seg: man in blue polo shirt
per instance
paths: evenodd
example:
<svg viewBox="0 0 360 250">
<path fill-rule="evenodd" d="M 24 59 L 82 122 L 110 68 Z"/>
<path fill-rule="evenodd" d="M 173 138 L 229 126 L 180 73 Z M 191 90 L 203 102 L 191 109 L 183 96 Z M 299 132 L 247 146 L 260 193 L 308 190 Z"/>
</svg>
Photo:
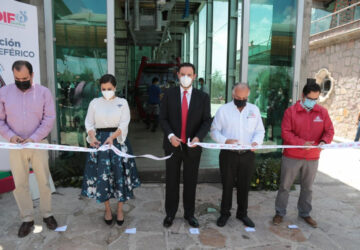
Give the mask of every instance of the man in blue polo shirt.
<svg viewBox="0 0 360 250">
<path fill-rule="evenodd" d="M 159 109 L 160 99 L 160 95 L 161 91 L 159 85 L 158 87 L 159 79 L 160 78 L 155 77 L 152 79 L 152 83 L 148 91 L 149 96 L 148 103 L 148 110 L 146 123 L 147 125 L 147 129 L 151 127 L 151 121 L 153 125 L 151 131 L 155 132 L 158 125 Z"/>
</svg>

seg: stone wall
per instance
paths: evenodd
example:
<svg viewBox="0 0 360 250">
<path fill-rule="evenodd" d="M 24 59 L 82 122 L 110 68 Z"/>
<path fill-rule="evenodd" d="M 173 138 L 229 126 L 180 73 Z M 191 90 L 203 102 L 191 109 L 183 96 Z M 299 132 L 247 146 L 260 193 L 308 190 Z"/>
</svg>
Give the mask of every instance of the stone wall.
<svg viewBox="0 0 360 250">
<path fill-rule="evenodd" d="M 346 39 L 346 34 L 336 34 L 339 35 L 344 35 L 344 40 L 338 40 L 329 43 L 327 36 L 322 40 L 317 38 L 316 45 L 310 41 L 310 49 L 307 64 L 308 62 L 308 77 L 315 78 L 316 73 L 323 68 L 327 69 L 330 73 L 334 80 L 334 88 L 328 99 L 319 104 L 329 109 L 328 110 L 335 127 L 335 136 L 353 140 L 355 137 L 357 126 L 357 118 L 360 111 L 360 38 Z"/>
</svg>

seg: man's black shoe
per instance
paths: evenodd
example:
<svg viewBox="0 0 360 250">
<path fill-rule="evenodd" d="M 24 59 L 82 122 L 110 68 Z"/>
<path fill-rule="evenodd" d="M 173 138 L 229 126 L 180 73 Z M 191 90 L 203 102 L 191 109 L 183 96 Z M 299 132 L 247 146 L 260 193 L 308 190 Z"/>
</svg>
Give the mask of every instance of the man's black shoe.
<svg viewBox="0 0 360 250">
<path fill-rule="evenodd" d="M 34 224 L 34 221 L 30 221 L 32 222 L 23 222 L 20 228 L 19 227 L 18 235 L 21 239 L 22 238 L 26 236 L 30 233 L 33 228 Z"/>
<path fill-rule="evenodd" d="M 172 226 L 174 218 L 175 217 L 167 216 L 166 216 L 163 222 L 163 226 L 167 228 L 170 228 L 168 227 Z"/>
<path fill-rule="evenodd" d="M 198 220 L 193 216 L 189 217 L 184 217 L 184 219 L 188 221 L 188 222 L 191 227 L 198 228 L 199 226 Z"/>
<path fill-rule="evenodd" d="M 45 222 L 45 225 L 46 223 L 48 229 L 53 230 L 55 230 L 56 229 L 58 225 L 57 222 L 53 216 L 51 216 L 47 218 L 43 218 L 43 222 Z"/>
<path fill-rule="evenodd" d="M 229 216 L 225 215 L 221 215 L 218 219 L 216 224 L 218 225 L 216 226 L 223 227 L 226 225 L 227 221 L 229 218 Z"/>
<path fill-rule="evenodd" d="M 235 217 L 240 220 L 245 224 L 243 225 L 246 225 L 248 227 L 255 227 L 255 225 L 253 221 L 247 216 L 242 217 L 238 216 Z"/>
</svg>

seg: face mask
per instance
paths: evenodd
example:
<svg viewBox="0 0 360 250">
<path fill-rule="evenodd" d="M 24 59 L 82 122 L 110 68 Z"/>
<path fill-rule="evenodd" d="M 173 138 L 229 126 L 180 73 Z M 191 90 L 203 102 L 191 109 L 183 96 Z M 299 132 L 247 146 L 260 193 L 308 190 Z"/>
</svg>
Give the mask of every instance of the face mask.
<svg viewBox="0 0 360 250">
<path fill-rule="evenodd" d="M 242 100 L 234 99 L 234 104 L 239 108 L 246 106 L 247 100 L 247 99 Z"/>
<path fill-rule="evenodd" d="M 22 91 L 24 91 L 28 90 L 31 86 L 31 84 L 30 80 L 24 81 L 19 81 L 15 80 L 15 83 L 18 89 Z"/>
<path fill-rule="evenodd" d="M 186 88 L 190 87 L 192 83 L 192 78 L 191 78 L 188 76 L 183 76 L 180 78 L 180 82 L 183 87 Z"/>
<path fill-rule="evenodd" d="M 311 100 L 307 98 L 306 97 L 304 102 L 305 103 L 303 103 L 306 108 L 311 109 L 315 106 L 316 102 L 316 100 Z"/>
<path fill-rule="evenodd" d="M 115 94 L 115 91 L 109 90 L 105 90 L 107 91 L 102 91 L 102 93 L 104 97 L 106 100 L 110 100 Z"/>
</svg>

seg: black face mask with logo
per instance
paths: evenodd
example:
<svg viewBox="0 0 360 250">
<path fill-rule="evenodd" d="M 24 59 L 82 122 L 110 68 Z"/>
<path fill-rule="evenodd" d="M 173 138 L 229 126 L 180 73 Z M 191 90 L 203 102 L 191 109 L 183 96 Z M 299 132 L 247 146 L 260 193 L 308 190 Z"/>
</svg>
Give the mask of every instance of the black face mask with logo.
<svg viewBox="0 0 360 250">
<path fill-rule="evenodd" d="M 24 91 L 28 90 L 31 86 L 31 84 L 30 80 L 24 81 L 19 81 L 15 80 L 15 83 L 18 89 L 22 91 Z"/>
<path fill-rule="evenodd" d="M 247 99 L 242 100 L 234 99 L 234 104 L 239 108 L 245 107 L 247 102 Z"/>
</svg>

